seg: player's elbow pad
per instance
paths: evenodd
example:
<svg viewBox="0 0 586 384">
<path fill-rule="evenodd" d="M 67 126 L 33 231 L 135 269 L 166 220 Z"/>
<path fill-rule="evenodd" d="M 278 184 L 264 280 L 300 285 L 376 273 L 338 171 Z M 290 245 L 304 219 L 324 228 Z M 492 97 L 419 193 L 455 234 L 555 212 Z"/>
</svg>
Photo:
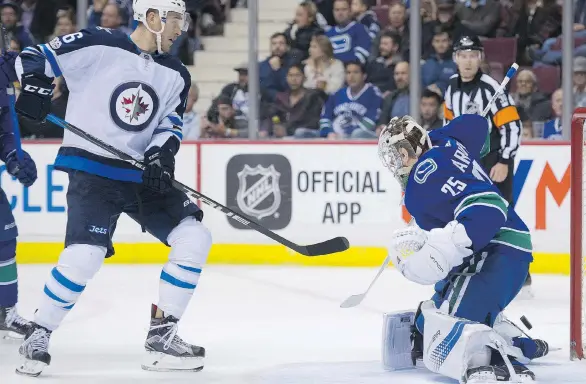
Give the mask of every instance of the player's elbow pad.
<svg viewBox="0 0 586 384">
<path fill-rule="evenodd" d="M 457 217 L 457 221 L 464 226 L 468 235 L 472 242 L 472 249 L 475 253 L 479 251 L 489 244 L 501 227 L 505 224 L 506 220 L 505 214 L 499 209 L 483 206 L 475 206 L 468 209 Z"/>
</svg>

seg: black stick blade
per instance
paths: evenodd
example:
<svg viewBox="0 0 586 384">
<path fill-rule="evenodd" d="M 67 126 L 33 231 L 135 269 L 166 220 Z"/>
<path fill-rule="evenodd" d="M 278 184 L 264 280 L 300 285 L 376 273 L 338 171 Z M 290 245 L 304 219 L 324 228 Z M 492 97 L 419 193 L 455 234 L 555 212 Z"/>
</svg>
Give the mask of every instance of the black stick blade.
<svg viewBox="0 0 586 384">
<path fill-rule="evenodd" d="M 344 251 L 348 249 L 350 245 L 348 240 L 344 237 L 335 237 L 337 238 L 330 239 L 320 243 L 312 244 L 303 247 L 299 247 L 299 249 L 295 250 L 304 255 L 309 256 L 317 256 L 331 254 Z"/>
</svg>

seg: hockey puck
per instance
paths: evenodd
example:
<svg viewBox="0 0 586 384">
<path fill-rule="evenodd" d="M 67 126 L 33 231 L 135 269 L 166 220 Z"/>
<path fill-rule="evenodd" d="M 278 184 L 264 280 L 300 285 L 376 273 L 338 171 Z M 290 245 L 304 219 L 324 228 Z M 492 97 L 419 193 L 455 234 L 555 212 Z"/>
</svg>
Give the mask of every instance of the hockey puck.
<svg viewBox="0 0 586 384">
<path fill-rule="evenodd" d="M 530 330 L 532 329 L 532 325 L 527 318 L 523 315 L 520 319 L 521 321 L 528 330 Z"/>
</svg>

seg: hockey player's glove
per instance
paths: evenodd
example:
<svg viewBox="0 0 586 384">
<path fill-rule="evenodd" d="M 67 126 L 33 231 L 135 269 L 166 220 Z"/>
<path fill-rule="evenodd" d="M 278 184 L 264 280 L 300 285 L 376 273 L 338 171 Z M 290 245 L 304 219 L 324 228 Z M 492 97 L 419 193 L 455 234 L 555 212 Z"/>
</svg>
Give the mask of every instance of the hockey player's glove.
<svg viewBox="0 0 586 384">
<path fill-rule="evenodd" d="M 15 69 L 15 61 L 18 56 L 17 52 L 7 52 L 0 57 L 0 71 L 2 75 L 0 78 L 0 88 L 4 89 L 8 87 L 11 83 L 18 81 L 18 78 Z"/>
<path fill-rule="evenodd" d="M 389 251 L 392 257 L 392 261 L 399 271 L 408 279 L 419 284 L 426 285 L 434 284 L 446 277 L 453 268 L 462 264 L 463 259 L 473 254 L 469 248 L 472 244 L 463 225 L 454 220 L 442 228 L 435 228 L 428 232 L 420 229 L 411 227 L 395 231 L 393 235 Z"/>
<path fill-rule="evenodd" d="M 26 151 L 22 150 L 23 158 L 20 160 L 18 159 L 16 150 L 12 150 L 7 156 L 6 160 L 5 160 L 7 172 L 18 179 L 20 183 L 27 187 L 31 186 L 36 181 L 37 177 L 37 171 L 36 164 L 30 156 Z"/>
<path fill-rule="evenodd" d="M 144 163 L 146 167 L 143 173 L 143 184 L 150 189 L 162 193 L 168 192 L 172 187 L 172 181 L 174 177 L 175 160 L 173 151 L 164 147 L 163 148 L 155 146 L 146 151 L 144 157 Z"/>
<path fill-rule="evenodd" d="M 21 78 L 21 94 L 17 100 L 15 106 L 16 111 L 20 114 L 35 121 L 43 121 L 50 111 L 54 86 L 52 83 L 52 79 L 42 74 L 30 73 L 24 73 Z"/>
</svg>

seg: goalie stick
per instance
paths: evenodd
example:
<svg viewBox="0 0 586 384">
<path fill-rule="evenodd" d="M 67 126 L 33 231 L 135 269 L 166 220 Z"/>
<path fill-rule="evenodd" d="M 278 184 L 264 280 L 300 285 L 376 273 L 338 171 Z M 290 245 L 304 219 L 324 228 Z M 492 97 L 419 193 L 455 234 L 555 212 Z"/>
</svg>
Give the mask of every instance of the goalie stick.
<svg viewBox="0 0 586 384">
<path fill-rule="evenodd" d="M 172 180 L 173 187 L 183 192 L 190 197 L 194 199 L 200 199 L 206 204 L 223 213 L 231 219 L 237 221 L 246 226 L 259 232 L 277 242 L 305 256 L 317 256 L 330 254 L 344 251 L 349 248 L 349 241 L 344 237 L 337 237 L 319 243 L 307 245 L 298 245 L 266 228 L 260 224 L 235 212 L 229 208 L 190 188 L 176 180 Z M 128 162 L 140 170 L 144 170 L 145 166 L 141 162 L 136 160 L 129 155 L 117 149 L 75 126 L 50 113 L 47 117 L 48 121 L 81 137 L 95 145 Z"/>
<path fill-rule="evenodd" d="M 362 302 L 370 290 L 386 268 L 390 260 L 390 255 L 388 255 L 383 262 L 374 278 L 368 287 L 363 293 L 350 296 L 345 301 L 340 304 L 340 308 L 349 308 L 357 306 Z M 513 63 L 509 69 L 506 75 L 493 96 L 485 108 L 482 112 L 481 116 L 486 117 L 492 106 L 500 95 L 505 89 L 509 82 L 514 76 L 519 67 L 517 63 Z"/>
</svg>

